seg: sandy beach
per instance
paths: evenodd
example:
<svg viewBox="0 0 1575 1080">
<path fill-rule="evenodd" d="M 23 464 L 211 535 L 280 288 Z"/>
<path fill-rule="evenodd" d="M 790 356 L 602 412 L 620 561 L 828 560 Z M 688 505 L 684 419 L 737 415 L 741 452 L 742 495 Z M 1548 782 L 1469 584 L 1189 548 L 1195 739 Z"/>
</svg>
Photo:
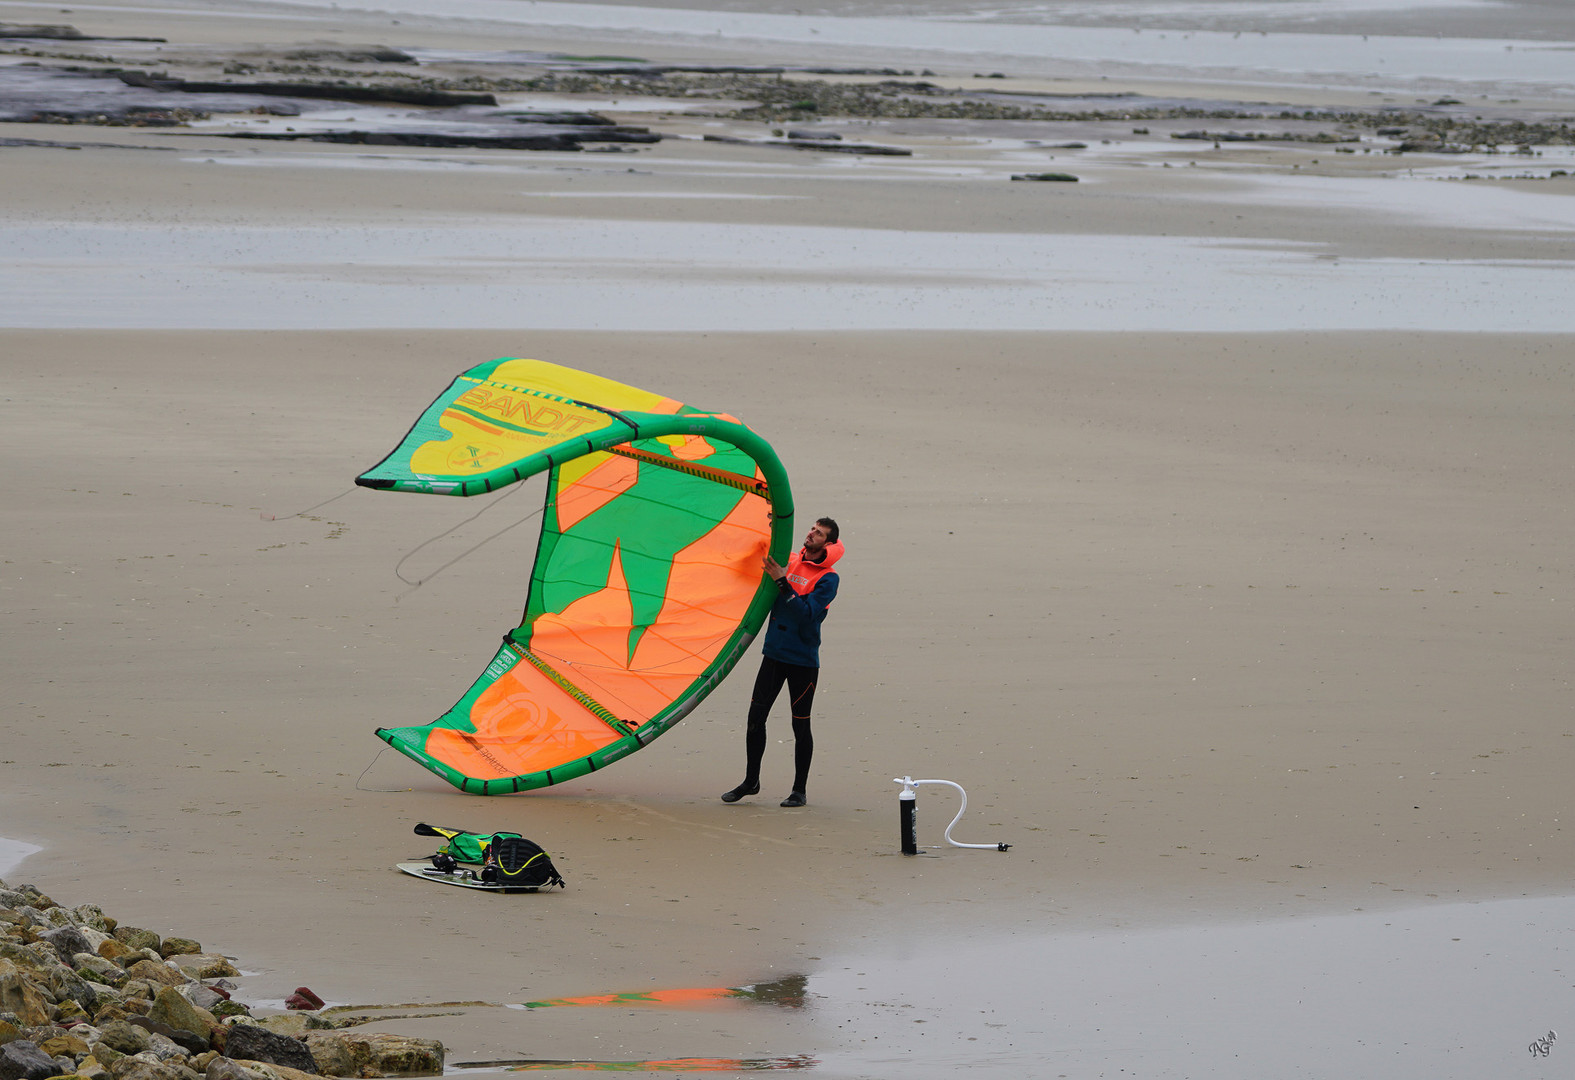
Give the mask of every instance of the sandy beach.
<svg viewBox="0 0 1575 1080">
<path fill-rule="evenodd" d="M 293 116 L 215 113 L 175 128 L 0 122 L 0 447 L 4 448 L 0 876 L 240 958 L 245 999 L 267 1005 L 305 984 L 332 1003 L 395 1007 L 383 1028 L 444 1040 L 450 1062 L 723 1074 L 794 1068 L 822 1077 L 1094 1075 L 1561 1076 L 1570 1047 L 1528 1055 L 1531 1040 L 1571 1027 L 1569 794 L 1575 744 L 1570 658 L 1575 211 L 1570 145 L 1390 154 L 1399 138 L 1353 127 L 1347 154 L 1308 140 L 1177 140 L 1190 129 L 1285 132 L 1284 109 L 1426 108 L 1448 93 L 1505 122 L 1568 123 L 1575 89 L 1528 61 L 1519 79 L 1417 53 L 1413 73 L 1229 71 L 1171 38 L 1254 29 L 1320 58 L 1365 35 L 1447 45 L 1450 59 L 1575 41 L 1562 6 L 1512 4 L 1497 23 L 1474 6 L 1136 5 L 1125 19 L 1067 4 L 953 22 L 1171 37 L 1153 56 L 1114 55 L 1103 38 L 1068 36 L 1083 51 L 967 54 L 916 6 L 816 12 L 507 4 L 343 10 L 313 5 L 110 3 L 71 9 L 0 1 L 0 24 L 70 22 L 85 34 L 166 38 L 156 45 L 0 40 L 0 70 L 135 61 L 185 76 L 325 42 L 444 52 L 421 67 L 502 77 L 482 53 L 621 55 L 669 64 L 893 63 L 947 88 L 999 82 L 1022 94 L 1121 92 L 1168 104 L 1141 119 L 740 118 L 711 103 L 516 92 L 500 105 L 591 109 L 663 136 L 613 154 L 245 140 L 234 132 L 412 123 L 409 110 L 336 105 Z M 687 720 L 642 752 L 588 778 L 515 798 L 466 797 L 381 745 L 374 727 L 431 720 L 464 691 L 520 616 L 540 488 L 462 502 L 354 489 L 457 371 L 502 355 L 549 359 L 740 416 L 774 444 L 791 474 L 802 518 L 835 515 L 847 542 L 842 592 L 827 623 L 809 808 L 782 811 L 793 757 L 786 713 L 774 717 L 762 797 L 727 807 L 716 796 L 738 781 L 752 658 Z M 431 853 L 418 823 L 520 832 L 548 848 L 569 886 L 549 895 L 482 897 L 401 878 L 392 864 Z M 923 790 L 919 858 L 898 855 L 895 776 L 955 780 L 969 797 L 955 839 L 1012 845 L 1006 853 L 947 846 L 955 795 Z M 716 986 L 764 987 L 755 997 L 698 1007 L 502 1008 L 566 996 Z M 795 123 L 907 155 L 820 154 L 770 143 Z M 1011 182 L 1048 169 L 1076 173 L 1077 183 Z M 1259 119 L 1219 117 L 1242 102 L 1274 106 Z M 883 19 L 889 48 L 861 41 Z"/>
</svg>

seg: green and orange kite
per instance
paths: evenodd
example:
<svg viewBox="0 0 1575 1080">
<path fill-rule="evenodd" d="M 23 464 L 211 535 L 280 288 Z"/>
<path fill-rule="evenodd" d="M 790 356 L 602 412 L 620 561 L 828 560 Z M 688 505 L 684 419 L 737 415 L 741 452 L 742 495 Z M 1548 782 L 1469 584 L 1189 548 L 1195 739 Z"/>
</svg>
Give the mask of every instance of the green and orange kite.
<svg viewBox="0 0 1575 1080">
<path fill-rule="evenodd" d="M 492 492 L 537 474 L 547 473 L 545 506 L 524 616 L 472 687 L 448 712 L 427 725 L 377 729 L 379 737 L 466 793 L 509 793 L 557 784 L 610 764 L 647 744 L 692 711 L 730 672 L 764 621 L 777 590 L 761 568 L 765 553 L 785 564 L 791 544 L 793 507 L 787 475 L 769 443 L 731 416 L 701 410 L 604 378 L 536 360 L 500 359 L 462 373 L 423 413 L 396 449 L 355 483 L 375 489 L 467 496 Z"/>
</svg>

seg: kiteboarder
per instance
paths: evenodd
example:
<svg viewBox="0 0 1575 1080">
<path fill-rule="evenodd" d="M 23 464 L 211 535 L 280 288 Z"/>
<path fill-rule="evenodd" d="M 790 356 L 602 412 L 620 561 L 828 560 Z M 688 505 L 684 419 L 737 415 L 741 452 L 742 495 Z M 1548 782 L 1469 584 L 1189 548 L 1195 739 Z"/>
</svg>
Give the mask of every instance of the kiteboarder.
<svg viewBox="0 0 1575 1080">
<path fill-rule="evenodd" d="M 844 553 L 836 521 L 821 517 L 807 533 L 802 550 L 791 556 L 785 569 L 767 554 L 762 563 L 779 588 L 767 625 L 761 665 L 752 691 L 746 729 L 746 775 L 743 782 L 720 797 L 728 804 L 759 792 L 759 774 L 766 743 L 766 718 L 785 682 L 789 691 L 795 751 L 795 777 L 791 793 L 779 804 L 783 807 L 806 806 L 807 780 L 813 753 L 811 711 L 819 670 L 820 627 L 838 590 L 839 576 L 832 568 Z"/>
</svg>

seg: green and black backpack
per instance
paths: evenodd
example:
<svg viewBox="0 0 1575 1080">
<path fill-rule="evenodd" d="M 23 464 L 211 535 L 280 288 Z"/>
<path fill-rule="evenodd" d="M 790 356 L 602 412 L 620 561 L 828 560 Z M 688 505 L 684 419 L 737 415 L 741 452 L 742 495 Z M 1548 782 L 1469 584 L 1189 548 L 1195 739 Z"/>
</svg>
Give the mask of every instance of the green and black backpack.
<svg viewBox="0 0 1575 1080">
<path fill-rule="evenodd" d="M 475 873 L 479 880 L 516 888 L 536 888 L 566 885 L 549 856 L 540 846 L 513 831 L 483 834 L 418 824 L 413 831 L 418 835 L 443 837 L 446 841 L 434 858 L 445 855 L 460 863 L 481 864 L 481 869 Z"/>
</svg>

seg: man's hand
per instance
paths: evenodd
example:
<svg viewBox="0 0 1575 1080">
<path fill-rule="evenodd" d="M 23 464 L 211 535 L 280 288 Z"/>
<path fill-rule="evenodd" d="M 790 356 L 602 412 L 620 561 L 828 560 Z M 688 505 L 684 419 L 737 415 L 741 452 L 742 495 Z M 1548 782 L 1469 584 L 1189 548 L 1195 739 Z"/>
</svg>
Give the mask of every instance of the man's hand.
<svg viewBox="0 0 1575 1080">
<path fill-rule="evenodd" d="M 770 556 L 767 555 L 763 557 L 762 564 L 767 574 L 777 581 L 781 581 L 786 575 L 785 568 L 778 563 Z"/>
</svg>

